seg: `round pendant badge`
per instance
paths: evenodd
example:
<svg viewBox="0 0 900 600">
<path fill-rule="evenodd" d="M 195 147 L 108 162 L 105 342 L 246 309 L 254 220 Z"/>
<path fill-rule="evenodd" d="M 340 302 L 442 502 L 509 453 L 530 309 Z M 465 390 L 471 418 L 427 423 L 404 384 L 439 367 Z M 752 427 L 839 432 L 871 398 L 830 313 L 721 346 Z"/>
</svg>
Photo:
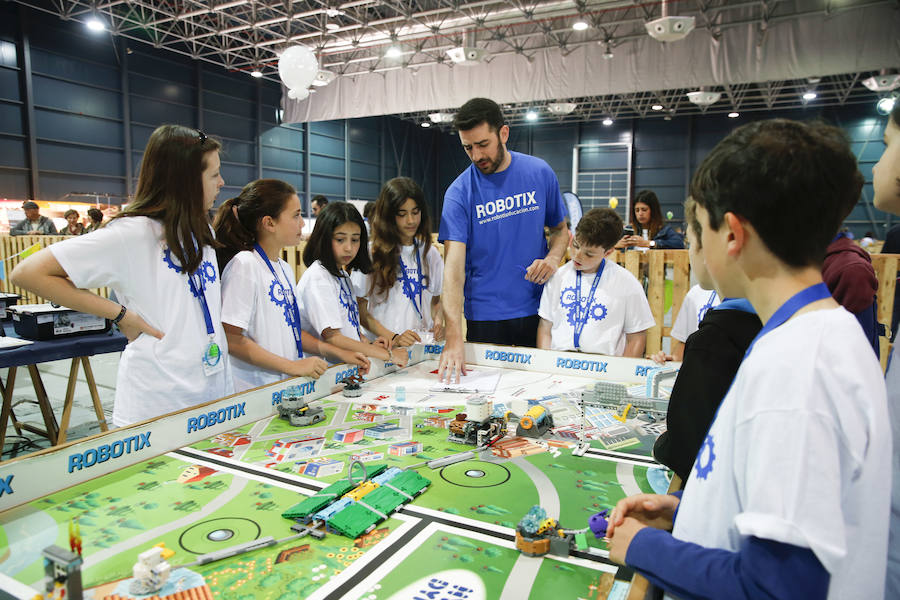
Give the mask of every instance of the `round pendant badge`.
<svg viewBox="0 0 900 600">
<path fill-rule="evenodd" d="M 221 359 L 221 352 L 217 343 L 211 342 L 207 347 L 203 359 L 204 364 L 210 367 L 213 367 L 217 365 Z"/>
</svg>

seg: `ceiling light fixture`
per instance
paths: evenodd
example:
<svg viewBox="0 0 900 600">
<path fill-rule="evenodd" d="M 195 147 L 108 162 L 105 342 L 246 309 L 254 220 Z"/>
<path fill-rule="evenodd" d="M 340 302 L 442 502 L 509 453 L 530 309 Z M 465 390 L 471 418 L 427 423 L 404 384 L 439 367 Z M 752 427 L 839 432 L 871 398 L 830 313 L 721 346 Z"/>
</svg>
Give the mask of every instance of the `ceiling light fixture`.
<svg viewBox="0 0 900 600">
<path fill-rule="evenodd" d="M 808 101 L 815 100 L 817 97 L 816 91 L 810 90 L 801 95 L 804 101 Z"/>
<path fill-rule="evenodd" d="M 337 23 L 328 21 L 325 25 L 325 28 L 330 31 L 334 31 L 340 29 L 341 26 Z"/>
<path fill-rule="evenodd" d="M 551 103 L 547 105 L 547 110 L 553 114 L 559 115 L 563 115 L 572 113 L 577 107 L 576 103 L 557 102 L 555 103 Z"/>
<path fill-rule="evenodd" d="M 535 121 L 538 119 L 538 115 L 536 111 L 532 110 L 530 110 L 526 113 L 525 117 L 527 121 Z"/>
<path fill-rule="evenodd" d="M 385 52 L 384 56 L 387 58 L 396 58 L 402 56 L 402 51 L 400 47 L 395 45 L 390 45 Z"/>
<path fill-rule="evenodd" d="M 88 18 L 85 24 L 88 29 L 93 32 L 101 32 L 105 30 L 106 26 L 103 21 L 96 16 L 92 16 Z"/>
<path fill-rule="evenodd" d="M 424 121 L 420 123 L 420 126 L 423 128 L 427 128 L 431 127 L 431 123 L 428 121 Z"/>
<path fill-rule="evenodd" d="M 897 97 L 896 95 L 889 95 L 891 96 L 886 96 L 878 100 L 876 104 L 876 109 L 878 113 L 885 116 L 891 113 L 895 105 L 896 105 Z"/>
<path fill-rule="evenodd" d="M 579 19 L 574 22 L 572 26 L 573 30 L 578 31 L 583 31 L 588 29 L 589 25 L 584 19 Z"/>
<path fill-rule="evenodd" d="M 607 117 L 602 120 L 602 124 L 607 127 L 611 126 L 614 122 L 612 118 L 611 117 Z"/>
<path fill-rule="evenodd" d="M 737 118 L 741 115 L 737 112 L 733 112 L 735 111 L 727 113 L 728 118 Z"/>
<path fill-rule="evenodd" d="M 250 72 L 250 75 L 255 78 L 259 78 L 263 77 L 263 75 L 262 71 L 257 68 Z"/>
<path fill-rule="evenodd" d="M 660 111 L 664 109 L 663 105 L 659 104 L 655 104 L 651 106 L 651 109 L 655 111 Z"/>
</svg>

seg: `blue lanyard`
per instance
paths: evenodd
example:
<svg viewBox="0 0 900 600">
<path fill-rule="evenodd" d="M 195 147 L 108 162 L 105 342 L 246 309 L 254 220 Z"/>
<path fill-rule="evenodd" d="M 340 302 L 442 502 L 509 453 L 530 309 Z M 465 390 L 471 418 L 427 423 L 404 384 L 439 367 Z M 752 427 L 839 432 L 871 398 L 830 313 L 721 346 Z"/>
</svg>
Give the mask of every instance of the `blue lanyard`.
<svg viewBox="0 0 900 600">
<path fill-rule="evenodd" d="M 594 294 L 601 278 L 605 265 L 605 257 L 601 262 L 591 287 L 584 311 L 581 311 L 580 293 L 581 287 L 581 278 L 582 274 L 580 270 L 576 270 L 576 291 L 575 314 L 576 322 L 574 328 L 574 347 L 580 350 L 580 337 L 583 330 L 589 317 Z"/>
<path fill-rule="evenodd" d="M 713 290 L 709 297 L 707 302 L 701 306 L 698 312 L 698 323 L 703 320 L 703 319 L 715 300 L 717 291 Z"/>
<path fill-rule="evenodd" d="M 755 310 L 749 302 L 749 301 L 744 298 L 724 298 L 721 302 L 714 310 L 737 310 L 753 314 L 756 314 Z"/>
<path fill-rule="evenodd" d="M 298 304 L 295 296 L 292 292 L 285 288 L 275 271 L 266 254 L 259 244 L 255 242 L 254 246 L 255 250 L 263 260 L 266 265 L 272 274 L 277 284 L 282 291 L 283 296 L 286 302 L 290 299 L 291 319 L 291 326 L 299 358 L 303 358 L 303 353 L 301 335 L 300 317 Z M 283 266 L 279 265 L 286 282 L 290 283 L 290 279 L 284 271 Z"/>
<path fill-rule="evenodd" d="M 200 285 L 195 284 L 192 274 L 188 274 L 188 276 L 190 287 L 194 295 L 198 297 L 203 311 L 207 334 L 211 338 L 213 337 L 215 332 L 208 303 L 206 299 L 202 279 L 202 275 L 199 276 L 200 280 Z"/>
<path fill-rule="evenodd" d="M 353 308 L 356 302 L 355 296 L 353 293 L 349 273 L 346 276 L 342 275 L 338 277 L 341 292 L 342 296 L 346 291 L 347 297 L 347 306 L 348 320 L 352 326 L 353 324 Z M 360 340 L 364 339 L 363 338 L 359 325 L 358 308 L 357 310 L 356 329 Z M 345 278 L 347 282 L 347 286 L 345 290 L 344 283 Z"/>
<path fill-rule="evenodd" d="M 418 290 L 418 304 L 414 296 L 410 297 L 412 303 L 416 312 L 420 319 L 424 318 L 420 307 L 422 304 L 422 297 L 423 279 L 420 256 L 418 250 L 418 245 L 415 239 L 413 245 L 417 268 Z M 409 282 L 409 285 L 412 286 L 413 282 L 412 278 L 408 276 L 405 265 L 402 260 L 402 257 L 398 257 L 403 279 L 405 282 Z"/>
<path fill-rule="evenodd" d="M 745 359 L 750 353 L 758 340 L 771 331 L 783 324 L 797 312 L 809 304 L 826 298 L 830 298 L 831 294 L 828 289 L 825 283 L 821 282 L 805 289 L 796 294 L 789 299 L 780 307 L 776 311 L 763 327 L 751 343 L 745 354 Z"/>
</svg>

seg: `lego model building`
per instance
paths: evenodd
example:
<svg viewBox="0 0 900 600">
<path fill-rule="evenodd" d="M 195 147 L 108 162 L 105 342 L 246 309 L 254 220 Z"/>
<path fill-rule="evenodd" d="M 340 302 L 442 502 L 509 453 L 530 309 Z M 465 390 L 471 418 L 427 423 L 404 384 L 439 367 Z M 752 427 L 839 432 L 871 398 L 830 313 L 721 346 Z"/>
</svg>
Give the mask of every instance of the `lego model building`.
<svg viewBox="0 0 900 600">
<path fill-rule="evenodd" d="M 129 587 L 129 593 L 137 595 L 147 595 L 152 594 L 160 590 L 169 578 L 171 568 L 166 559 L 175 554 L 174 550 L 166 549 L 164 545 L 160 544 L 145 551 L 138 555 L 138 560 L 133 567 L 133 580 Z"/>
<path fill-rule="evenodd" d="M 507 432 L 507 416 L 501 417 L 492 416 L 492 403 L 481 396 L 476 396 L 466 400 L 466 413 L 458 413 L 453 421 L 448 423 L 448 441 L 465 444 L 474 445 L 479 447 L 491 444 L 505 436 Z"/>
<path fill-rule="evenodd" d="M 605 537 L 608 526 L 608 509 L 595 514 L 589 518 L 588 527 L 576 530 L 570 529 L 563 529 L 555 519 L 548 517 L 545 510 L 538 505 L 534 505 L 520 521 L 516 528 L 516 548 L 525 555 L 532 556 L 542 556 L 548 553 L 559 556 L 568 556 L 573 549 L 584 551 L 588 548 L 586 533 L 590 530 L 598 539 Z"/>
<path fill-rule="evenodd" d="M 363 377 L 357 374 L 358 375 L 353 375 L 342 380 L 344 387 L 341 394 L 345 397 L 352 398 L 360 397 L 362 394 L 362 389 Z M 387 362 L 385 366 L 387 368 Z"/>
<path fill-rule="evenodd" d="M 312 407 L 300 394 L 291 391 L 287 391 L 282 397 L 282 402 L 278 406 L 278 412 L 280 417 L 289 421 L 292 426 L 307 426 L 325 420 L 325 411 L 319 406 Z"/>
<path fill-rule="evenodd" d="M 529 408 L 520 419 L 516 431 L 516 435 L 519 436 L 537 438 L 541 437 L 554 426 L 552 414 L 544 406 L 536 405 Z"/>
<path fill-rule="evenodd" d="M 55 598 L 63 598 L 67 600 L 82 600 L 82 594 L 81 565 L 83 561 L 80 555 L 54 545 L 44 549 L 42 553 L 44 560 L 44 569 L 47 579 L 45 588 L 47 593 L 44 597 Z"/>
</svg>

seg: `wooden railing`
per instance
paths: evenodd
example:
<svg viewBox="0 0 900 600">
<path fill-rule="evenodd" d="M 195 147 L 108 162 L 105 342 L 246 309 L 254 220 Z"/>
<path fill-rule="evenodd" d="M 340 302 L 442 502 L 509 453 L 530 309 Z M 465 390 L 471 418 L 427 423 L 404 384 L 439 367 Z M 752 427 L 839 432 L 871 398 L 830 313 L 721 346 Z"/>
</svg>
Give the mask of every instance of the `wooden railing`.
<svg viewBox="0 0 900 600">
<path fill-rule="evenodd" d="M 647 332 L 647 353 L 655 353 L 663 347 L 663 339 L 670 336 L 671 327 L 665 325 L 667 309 L 666 302 L 666 288 L 671 286 L 671 312 L 673 321 L 680 309 L 683 299 L 690 287 L 690 267 L 687 250 L 655 250 L 647 252 L 629 251 L 613 253 L 613 259 L 646 284 L 647 296 L 656 325 Z M 879 284 L 877 313 L 879 322 L 890 324 L 896 285 L 896 278 L 900 261 L 900 254 L 875 254 L 871 256 Z M 62 236 L 0 236 L 0 258 L 12 257 L 37 242 L 44 247 L 66 238 Z M 8 279 L 8 275 L 21 258 L 15 257 L 5 262 L 7 276 L 0 282 L 0 291 L 20 294 L 23 298 L 19 303 L 38 303 L 43 301 L 34 294 L 11 285 Z M 303 242 L 299 246 L 284 248 L 283 258 L 293 268 L 298 281 L 305 269 L 302 260 Z M 886 365 L 889 348 L 887 338 L 882 338 L 882 367 Z M 104 288 L 94 291 L 104 297 L 108 297 L 108 291 Z M 443 246 L 435 242 L 436 247 L 443 256 Z"/>
</svg>

